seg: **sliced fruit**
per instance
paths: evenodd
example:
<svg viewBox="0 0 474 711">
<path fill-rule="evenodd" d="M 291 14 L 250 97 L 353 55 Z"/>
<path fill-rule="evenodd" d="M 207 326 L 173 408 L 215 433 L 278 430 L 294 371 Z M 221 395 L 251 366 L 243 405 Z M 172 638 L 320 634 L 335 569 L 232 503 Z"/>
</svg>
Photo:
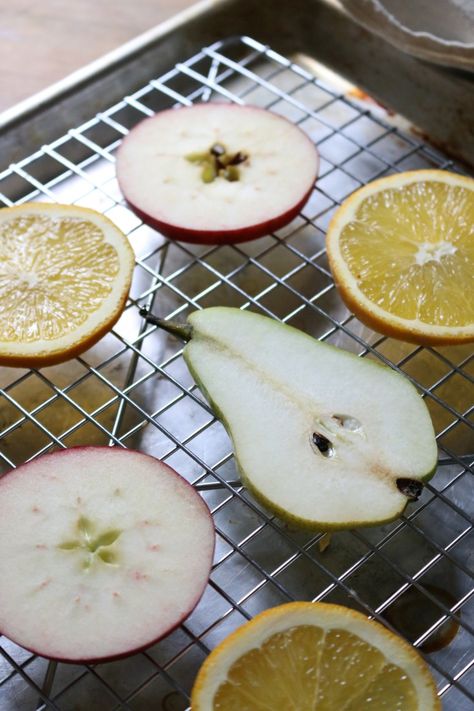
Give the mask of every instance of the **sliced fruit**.
<svg viewBox="0 0 474 711">
<path fill-rule="evenodd" d="M 420 170 L 395 175 L 372 182 L 351 195 L 335 213 L 327 233 L 327 252 L 334 279 L 347 306 L 365 324 L 383 334 L 422 345 L 474 342 L 474 180 L 454 173 L 436 170 Z"/>
<path fill-rule="evenodd" d="M 315 147 L 306 134 L 281 116 L 255 107 L 225 104 L 202 104 L 161 112 L 137 125 L 124 140 L 117 155 L 117 176 L 122 191 L 131 208 L 146 222 L 172 239 L 204 243 L 231 243 L 254 239 L 278 229 L 293 219 L 309 197 L 317 176 L 319 160 Z"/>
<path fill-rule="evenodd" d="M 379 524 L 399 516 L 409 501 L 420 496 L 423 481 L 430 478 L 436 466 L 437 450 L 433 428 L 427 408 L 413 386 L 395 371 L 314 339 L 300 331 L 263 316 L 233 308 L 215 307 L 192 313 L 180 333 L 191 341 L 184 348 L 184 357 L 197 383 L 226 427 L 233 441 L 236 460 L 245 484 L 260 501 L 279 516 L 297 525 L 324 530 Z M 168 322 L 149 318 L 179 336 L 180 329 Z"/>
<path fill-rule="evenodd" d="M 95 211 L 81 207 L 42 203 L 30 203 L 0 210 L 0 364 L 10 366 L 39 367 L 61 362 L 81 353 L 99 340 L 113 325 L 122 313 L 130 287 L 134 263 L 134 254 L 125 235 L 108 219 Z"/>
<path fill-rule="evenodd" d="M 316 711 L 359 711 L 373 709 L 377 711 L 439 711 L 441 707 L 434 682 L 424 660 L 410 645 L 381 625 L 348 608 L 333 604 L 298 602 L 279 606 L 260 614 L 232 634 L 213 650 L 201 668 L 195 682 L 191 699 L 192 711 Z"/>
<path fill-rule="evenodd" d="M 18 644 L 43 656 L 69 662 L 108 660 L 132 653 L 150 645 L 171 631 L 191 612 L 201 597 L 209 575 L 214 550 L 214 528 L 208 508 L 191 486 L 171 468 L 152 457 L 132 451 L 105 447 L 80 447 L 43 456 L 3 476 L 0 480 L 0 632 Z"/>
</svg>

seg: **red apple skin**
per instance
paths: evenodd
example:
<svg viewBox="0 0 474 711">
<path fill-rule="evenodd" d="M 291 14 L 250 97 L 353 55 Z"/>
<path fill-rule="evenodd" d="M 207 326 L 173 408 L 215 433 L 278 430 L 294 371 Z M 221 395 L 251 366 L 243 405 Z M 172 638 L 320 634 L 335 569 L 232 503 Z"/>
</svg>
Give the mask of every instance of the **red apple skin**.
<svg viewBox="0 0 474 711">
<path fill-rule="evenodd" d="M 51 656 L 46 657 L 41 651 L 31 647 L 20 645 L 25 649 L 36 655 L 58 662 L 72 664 L 88 664 L 105 663 L 122 659 L 143 651 L 157 643 L 177 629 L 181 624 L 193 611 L 203 596 L 208 581 L 207 580 L 201 591 L 199 591 L 188 611 L 172 626 L 163 634 L 138 646 L 125 650 L 121 653 L 104 657 L 70 658 L 66 658 Z M 92 453 L 106 449 L 110 451 L 125 452 L 130 451 L 117 447 L 111 447 L 80 445 L 48 454 L 42 455 L 42 459 L 52 457 L 56 458 L 60 456 L 67 457 L 70 452 L 79 450 Z M 188 482 L 170 466 L 150 455 L 132 450 L 134 454 L 159 462 L 172 474 L 181 480 L 196 493 L 192 485 Z M 28 462 L 15 469 L 10 470 L 0 477 L 0 487 L 9 475 L 21 475 L 32 462 Z M 210 519 L 211 527 L 215 530 L 214 522 L 210 511 L 203 499 L 199 497 L 203 508 Z M 214 543 L 210 560 L 209 572 L 210 574 L 215 548 L 215 535 Z M 0 635 L 8 636 L 0 628 Z"/>
<path fill-rule="evenodd" d="M 283 227 L 294 219 L 299 213 L 309 198 L 312 192 L 319 173 L 319 153 L 310 138 L 306 136 L 311 149 L 316 152 L 317 160 L 313 183 L 304 196 L 295 206 L 281 214 L 267 221 L 233 230 L 229 229 L 219 230 L 196 230 L 165 222 L 151 216 L 141 210 L 123 194 L 126 203 L 135 214 L 146 224 L 172 240 L 196 244 L 221 245 L 234 244 L 253 240 L 269 234 Z M 198 104 L 190 107 L 181 107 L 177 109 L 168 109 L 161 112 L 161 114 L 190 109 L 195 110 L 202 105 Z M 152 120 L 156 115 L 144 119 L 131 129 L 131 131 L 148 121 Z M 220 106 L 232 109 L 234 105 L 216 102 Z M 247 105 L 247 108 L 252 108 L 258 111 L 266 111 L 260 107 Z M 293 123 L 279 114 L 279 118 L 287 122 L 294 127 Z M 117 156 L 127 139 L 127 135 L 123 140 L 118 150 Z"/>
<path fill-rule="evenodd" d="M 213 231 L 194 230 L 163 222 L 143 212 L 132 203 L 126 199 L 127 204 L 134 213 L 146 224 L 172 240 L 195 244 L 220 245 L 234 244 L 254 240 L 272 233 L 288 224 L 298 215 L 313 191 L 313 187 L 311 187 L 300 202 L 286 212 L 270 220 L 258 224 L 235 230 Z"/>
</svg>

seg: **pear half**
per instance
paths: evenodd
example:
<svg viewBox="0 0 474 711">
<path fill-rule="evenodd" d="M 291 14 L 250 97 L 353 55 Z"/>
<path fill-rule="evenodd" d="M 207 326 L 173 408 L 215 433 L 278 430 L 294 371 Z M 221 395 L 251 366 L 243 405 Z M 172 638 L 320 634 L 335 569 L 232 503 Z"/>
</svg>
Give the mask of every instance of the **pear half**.
<svg viewBox="0 0 474 711">
<path fill-rule="evenodd" d="M 184 357 L 198 385 L 225 426 L 233 442 L 236 460 L 244 483 L 257 499 L 283 519 L 306 528 L 326 530 L 381 524 L 399 516 L 410 499 L 417 498 L 423 488 L 421 482 L 432 477 L 437 461 L 437 448 L 432 424 L 426 405 L 409 381 L 391 369 L 319 341 L 294 328 L 263 316 L 233 308 L 215 307 L 192 313 L 189 317 L 186 337 L 190 338 L 184 350 Z"/>
</svg>

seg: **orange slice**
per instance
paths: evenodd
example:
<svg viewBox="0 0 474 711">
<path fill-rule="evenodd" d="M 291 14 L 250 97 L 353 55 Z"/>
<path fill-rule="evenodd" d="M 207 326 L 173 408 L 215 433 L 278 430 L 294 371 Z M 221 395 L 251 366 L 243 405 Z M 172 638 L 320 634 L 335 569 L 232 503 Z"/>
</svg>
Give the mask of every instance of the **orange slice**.
<svg viewBox="0 0 474 711">
<path fill-rule="evenodd" d="M 332 604 L 297 602 L 279 606 L 262 613 L 233 633 L 212 651 L 198 673 L 191 696 L 191 711 L 336 711 L 380 711 L 440 711 L 441 707 L 434 682 L 423 659 L 410 645 L 381 625 L 348 608 Z"/>
<path fill-rule="evenodd" d="M 126 236 L 108 219 L 95 211 L 80 207 L 41 203 L 29 203 L 24 205 L 0 210 L 0 364 L 9 366 L 36 367 L 58 363 L 79 354 L 95 343 L 118 319 L 124 307 L 130 286 L 135 257 Z"/>
<path fill-rule="evenodd" d="M 436 170 L 421 170 L 394 175 L 372 182 L 352 194 L 335 213 L 327 233 L 327 252 L 334 279 L 347 306 L 363 323 L 385 335 L 424 345 L 460 343 L 474 341 L 474 180 L 454 173 Z"/>
</svg>

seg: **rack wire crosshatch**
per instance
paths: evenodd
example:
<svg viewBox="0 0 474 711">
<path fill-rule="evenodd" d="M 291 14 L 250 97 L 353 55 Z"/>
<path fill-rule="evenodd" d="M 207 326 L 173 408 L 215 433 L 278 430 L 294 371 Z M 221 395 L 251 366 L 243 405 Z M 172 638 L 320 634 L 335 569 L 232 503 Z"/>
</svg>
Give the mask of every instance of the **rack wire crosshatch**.
<svg viewBox="0 0 474 711">
<path fill-rule="evenodd" d="M 4 369 L 0 377 L 0 473 L 47 451 L 79 444 L 105 444 L 137 448 L 167 461 L 195 485 L 212 509 L 217 530 L 217 547 L 211 579 L 200 605 L 179 629 L 149 650 L 115 663 L 86 666 L 49 663 L 0 637 L 0 711 L 40 709 L 117 709 L 181 711 L 187 708 L 193 679 L 209 649 L 252 615 L 273 605 L 295 599 L 340 602 L 381 620 L 409 590 L 432 612 L 412 642 L 419 648 L 453 620 L 460 628 L 451 644 L 427 655 L 446 710 L 467 711 L 474 700 L 472 640 L 472 525 L 472 404 L 473 360 L 470 347 L 422 348 L 384 338 L 368 330 L 347 311 L 334 287 L 325 257 L 323 232 L 336 206 L 360 184 L 395 171 L 428 167 L 463 170 L 414 134 L 400 130 L 380 107 L 359 102 L 356 95 L 342 91 L 249 37 L 216 42 L 119 102 L 0 174 L 0 198 L 4 206 L 36 200 L 76 203 L 103 211 L 129 235 L 138 259 L 128 306 L 114 330 L 92 349 L 69 363 L 37 371 Z M 338 533 L 325 551 L 321 535 L 292 530 L 254 503 L 238 480 L 227 435 L 196 388 L 184 364 L 179 342 L 143 322 L 138 309 L 145 305 L 166 318 L 184 318 L 190 310 L 219 304 L 250 308 L 296 326 L 321 339 L 390 365 L 411 378 L 425 398 L 435 425 L 440 452 L 439 472 L 401 519 L 386 526 Z M 321 171 L 315 190 L 299 217 L 277 233 L 250 243 L 219 247 L 171 243 L 144 225 L 124 205 L 114 175 L 114 153 L 126 131 L 144 117 L 171 106 L 215 99 L 264 106 L 293 120 L 315 140 L 321 155 Z"/>
</svg>

